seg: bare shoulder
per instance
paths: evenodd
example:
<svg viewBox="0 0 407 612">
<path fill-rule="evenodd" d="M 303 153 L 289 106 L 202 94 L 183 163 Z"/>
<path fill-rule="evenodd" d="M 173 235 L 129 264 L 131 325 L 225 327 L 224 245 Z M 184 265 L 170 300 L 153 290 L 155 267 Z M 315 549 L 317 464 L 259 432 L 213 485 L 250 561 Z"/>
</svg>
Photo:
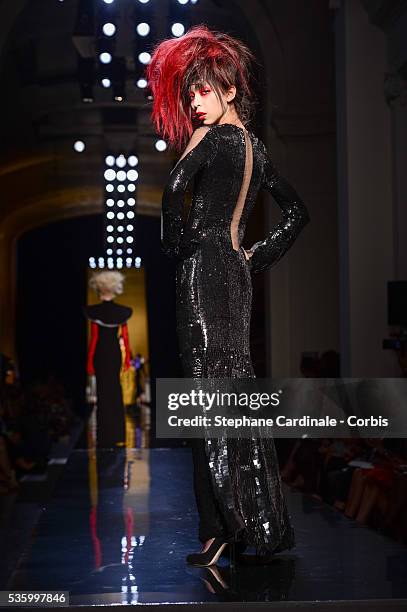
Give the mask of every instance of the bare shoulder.
<svg viewBox="0 0 407 612">
<path fill-rule="evenodd" d="M 190 140 L 190 144 L 192 141 L 194 144 L 198 144 L 206 134 L 210 131 L 212 126 L 200 126 L 196 128 L 191 136 Z"/>
<path fill-rule="evenodd" d="M 180 161 L 201 142 L 204 137 L 212 130 L 212 126 L 198 126 L 194 131 L 191 136 L 189 141 L 179 161 Z"/>
</svg>

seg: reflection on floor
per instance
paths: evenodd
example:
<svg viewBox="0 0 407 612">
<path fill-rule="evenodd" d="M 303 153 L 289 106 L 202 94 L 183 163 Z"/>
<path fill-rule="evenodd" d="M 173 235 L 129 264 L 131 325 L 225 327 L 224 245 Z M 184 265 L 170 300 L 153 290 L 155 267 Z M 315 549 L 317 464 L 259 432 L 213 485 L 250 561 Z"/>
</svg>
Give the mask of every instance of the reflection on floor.
<svg viewBox="0 0 407 612">
<path fill-rule="evenodd" d="M 149 403 L 138 402 L 137 404 L 129 405 L 125 405 L 125 429 L 126 433 L 125 448 L 148 448 L 150 445 L 150 407 Z M 91 409 L 90 416 L 87 423 L 87 444 L 90 448 L 97 445 L 97 404 L 92 404 Z"/>
<path fill-rule="evenodd" d="M 332 508 L 294 491 L 286 490 L 289 509 L 296 531 L 297 547 L 286 553 L 279 553 L 269 566 L 237 566 L 235 573 L 230 571 L 227 558 L 220 558 L 218 565 L 210 569 L 188 566 L 184 560 L 187 554 L 200 548 L 197 536 L 197 519 L 192 482 L 192 463 L 189 448 L 96 450 L 92 444 L 89 449 L 73 451 L 51 501 L 44 510 L 27 549 L 8 585 L 7 589 L 70 590 L 71 605 L 149 603 L 154 602 L 287 601 L 400 599 L 407 597 L 407 552 L 405 548 L 347 519 Z"/>
</svg>

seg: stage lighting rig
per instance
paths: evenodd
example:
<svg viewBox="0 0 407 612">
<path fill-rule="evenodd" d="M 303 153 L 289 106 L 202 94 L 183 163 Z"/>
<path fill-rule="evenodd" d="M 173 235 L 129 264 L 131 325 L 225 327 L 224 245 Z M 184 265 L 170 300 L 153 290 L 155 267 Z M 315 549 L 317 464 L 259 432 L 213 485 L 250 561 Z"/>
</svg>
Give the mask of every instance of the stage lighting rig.
<svg viewBox="0 0 407 612">
<path fill-rule="evenodd" d="M 141 258 L 135 255 L 136 187 L 136 183 L 138 179 L 138 172 L 135 168 L 138 164 L 138 158 L 134 153 L 127 155 L 122 152 L 118 154 L 108 153 L 104 161 L 104 176 L 106 196 L 105 201 L 105 221 L 104 225 L 105 245 L 105 256 L 97 258 L 89 257 L 89 267 L 94 268 L 112 268 L 135 267 L 141 267 Z"/>
</svg>

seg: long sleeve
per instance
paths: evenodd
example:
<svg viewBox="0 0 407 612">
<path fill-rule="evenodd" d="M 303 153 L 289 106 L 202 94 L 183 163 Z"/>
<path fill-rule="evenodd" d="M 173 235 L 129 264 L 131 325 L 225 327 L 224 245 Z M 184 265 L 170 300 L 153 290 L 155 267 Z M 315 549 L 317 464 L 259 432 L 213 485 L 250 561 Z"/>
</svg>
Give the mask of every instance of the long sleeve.
<svg viewBox="0 0 407 612">
<path fill-rule="evenodd" d="M 249 250 L 254 252 L 248 261 L 250 269 L 253 273 L 259 273 L 275 265 L 289 249 L 294 242 L 305 225 L 309 222 L 310 218 L 307 209 L 298 194 L 285 178 L 281 176 L 276 168 L 272 163 L 262 142 L 265 157 L 265 161 L 261 187 L 269 191 L 280 207 L 284 219 L 276 225 L 263 241 L 256 242 Z"/>
<path fill-rule="evenodd" d="M 95 373 L 94 368 L 94 363 L 93 363 L 95 351 L 98 339 L 98 326 L 96 322 L 92 321 L 91 324 L 91 334 L 88 352 L 87 363 L 87 374 L 92 375 Z"/>
<path fill-rule="evenodd" d="M 128 370 L 131 364 L 130 365 L 131 356 L 130 345 L 129 340 L 128 327 L 127 323 L 123 323 L 121 326 L 123 340 L 125 348 L 125 352 L 124 371 Z"/>
<path fill-rule="evenodd" d="M 171 172 L 169 180 L 164 190 L 162 198 L 161 225 L 161 248 L 163 253 L 170 257 L 182 259 L 184 255 L 181 244 L 183 233 L 183 207 L 186 190 L 191 179 L 204 166 L 212 162 L 217 152 L 217 140 L 216 131 L 206 126 L 201 126 L 195 130 L 181 158 Z"/>
</svg>

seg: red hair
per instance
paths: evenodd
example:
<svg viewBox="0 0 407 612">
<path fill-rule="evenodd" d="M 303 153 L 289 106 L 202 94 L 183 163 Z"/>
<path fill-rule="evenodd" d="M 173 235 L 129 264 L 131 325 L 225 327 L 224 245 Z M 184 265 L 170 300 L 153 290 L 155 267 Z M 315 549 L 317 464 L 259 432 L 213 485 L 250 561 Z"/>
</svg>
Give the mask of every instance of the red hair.
<svg viewBox="0 0 407 612">
<path fill-rule="evenodd" d="M 221 91 L 226 92 L 232 85 L 236 86 L 236 94 L 233 101 L 238 115 L 243 123 L 249 123 L 253 110 L 254 98 L 250 84 L 250 62 L 254 60 L 254 56 L 247 46 L 239 40 L 221 32 L 211 31 L 204 24 L 191 27 L 183 36 L 164 40 L 156 45 L 153 51 L 151 60 L 146 69 L 146 77 L 153 96 L 151 119 L 158 133 L 171 145 L 181 150 L 185 145 L 193 132 L 190 91 L 192 85 L 202 87 L 206 82 L 213 87 L 219 99 Z"/>
</svg>

